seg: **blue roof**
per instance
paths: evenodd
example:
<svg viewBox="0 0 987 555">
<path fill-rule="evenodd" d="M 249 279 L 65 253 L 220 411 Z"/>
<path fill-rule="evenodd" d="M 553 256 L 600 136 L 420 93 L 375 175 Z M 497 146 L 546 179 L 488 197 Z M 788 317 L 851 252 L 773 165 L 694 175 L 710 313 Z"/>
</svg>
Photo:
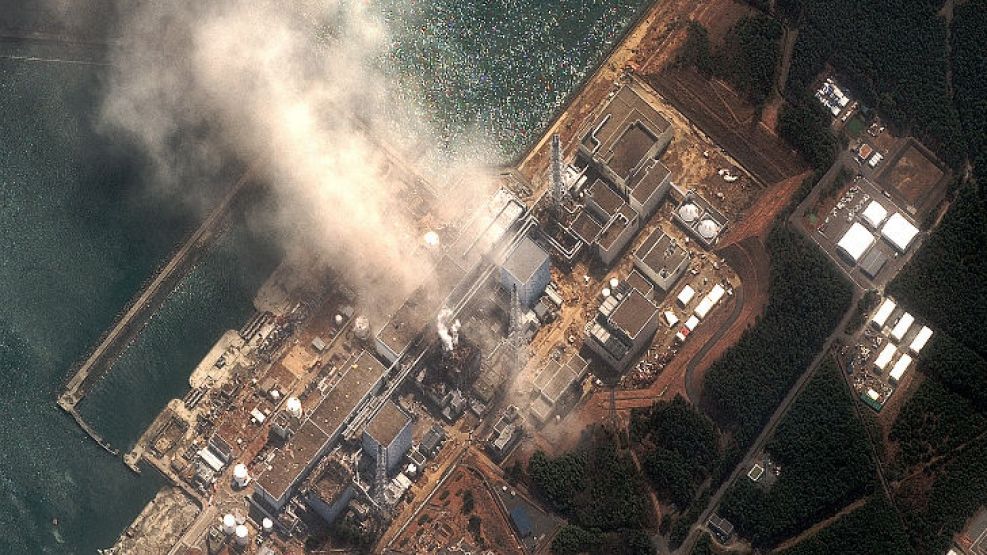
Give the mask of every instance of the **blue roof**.
<svg viewBox="0 0 987 555">
<path fill-rule="evenodd" d="M 510 511 L 510 517 L 517 531 L 522 538 L 532 535 L 532 524 L 527 511 L 523 505 L 519 505 Z"/>
</svg>

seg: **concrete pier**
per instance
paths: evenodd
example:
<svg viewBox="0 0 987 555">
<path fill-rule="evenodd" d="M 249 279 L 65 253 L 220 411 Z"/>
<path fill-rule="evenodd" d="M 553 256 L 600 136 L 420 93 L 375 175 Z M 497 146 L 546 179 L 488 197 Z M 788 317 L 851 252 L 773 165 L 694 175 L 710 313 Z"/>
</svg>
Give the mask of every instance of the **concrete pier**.
<svg viewBox="0 0 987 555">
<path fill-rule="evenodd" d="M 101 446 L 113 455 L 118 455 L 119 451 L 114 448 L 91 427 L 83 419 L 76 409 L 94 382 L 108 370 L 130 341 L 139 334 L 150 317 L 201 253 L 205 251 L 221 227 L 235 199 L 252 183 L 253 169 L 249 167 L 192 235 L 186 241 L 152 280 L 130 304 L 127 309 L 89 355 L 75 370 L 58 399 L 57 404 L 74 418 L 81 428 Z"/>
</svg>

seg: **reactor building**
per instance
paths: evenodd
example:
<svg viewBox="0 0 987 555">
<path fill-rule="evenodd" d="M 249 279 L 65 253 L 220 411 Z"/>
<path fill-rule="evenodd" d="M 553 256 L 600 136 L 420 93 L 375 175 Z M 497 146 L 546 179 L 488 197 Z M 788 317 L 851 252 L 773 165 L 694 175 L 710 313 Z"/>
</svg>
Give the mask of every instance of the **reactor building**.
<svg viewBox="0 0 987 555">
<path fill-rule="evenodd" d="M 388 472 L 392 472 L 397 468 L 406 452 L 410 449 L 412 441 L 412 420 L 405 412 L 392 401 L 387 400 L 367 424 L 363 431 L 362 444 L 364 452 L 377 462 L 378 454 L 382 454 L 385 459 L 385 465 Z"/>
</svg>

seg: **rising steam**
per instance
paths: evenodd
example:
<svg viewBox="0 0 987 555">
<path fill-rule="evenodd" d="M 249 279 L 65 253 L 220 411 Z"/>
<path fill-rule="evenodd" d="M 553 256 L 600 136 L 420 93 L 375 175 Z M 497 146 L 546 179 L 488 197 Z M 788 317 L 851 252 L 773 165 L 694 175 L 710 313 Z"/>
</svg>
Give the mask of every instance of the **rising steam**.
<svg viewBox="0 0 987 555">
<path fill-rule="evenodd" d="M 196 199 L 210 183 L 231 184 L 227 160 L 243 160 L 271 184 L 277 196 L 278 212 L 271 217 L 290 248 L 329 262 L 353 284 L 404 297 L 420 284 L 432 281 L 433 270 L 427 258 L 414 255 L 422 241 L 422 233 L 397 194 L 403 172 L 393 166 L 377 144 L 382 136 L 399 152 L 403 146 L 432 144 L 428 123 L 402 119 L 414 111 L 394 101 L 393 81 L 378 68 L 390 43 L 384 21 L 362 1 L 276 2 L 261 0 L 220 0 L 212 2 L 146 2 L 124 18 L 122 46 L 113 53 L 113 71 L 102 117 L 109 132 L 125 132 L 138 142 L 153 162 L 160 185 L 184 199 Z M 429 174 L 430 182 L 443 189 L 438 196 L 456 207 L 483 190 L 476 179 L 462 180 L 447 174 Z M 449 167 L 469 168 L 470 162 L 461 160 Z"/>
</svg>

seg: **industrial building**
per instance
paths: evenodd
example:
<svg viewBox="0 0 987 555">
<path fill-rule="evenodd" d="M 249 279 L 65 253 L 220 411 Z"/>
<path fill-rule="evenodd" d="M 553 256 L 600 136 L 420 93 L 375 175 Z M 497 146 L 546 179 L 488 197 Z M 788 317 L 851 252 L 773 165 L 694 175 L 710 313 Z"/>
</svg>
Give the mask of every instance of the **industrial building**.
<svg viewBox="0 0 987 555">
<path fill-rule="evenodd" d="M 850 262 L 856 264 L 874 243 L 875 239 L 872 233 L 860 223 L 854 222 L 842 237 L 837 244 L 838 251 Z"/>
<path fill-rule="evenodd" d="M 596 353 L 612 367 L 619 371 L 624 370 L 631 361 L 650 341 L 657 330 L 659 308 L 636 290 L 622 283 L 603 300 L 595 317 L 587 323 L 585 329 L 588 347 Z"/>
<path fill-rule="evenodd" d="M 624 280 L 628 285 L 641 293 L 647 298 L 652 301 L 656 300 L 654 283 L 636 269 L 633 269 Z M 661 295 L 664 295 L 664 290 Z"/>
<path fill-rule="evenodd" d="M 612 184 L 642 217 L 649 219 L 670 187 L 670 172 L 658 159 L 673 139 L 674 128 L 631 87 L 625 86 L 616 93 L 587 133 L 583 135 L 578 148 L 578 156 L 594 170 Z"/>
<path fill-rule="evenodd" d="M 680 277 L 688 270 L 691 258 L 689 252 L 678 245 L 676 241 L 659 229 L 656 229 L 634 253 L 633 260 L 635 267 L 655 285 L 664 295 L 673 288 Z"/>
<path fill-rule="evenodd" d="M 530 238 L 525 236 L 510 253 L 500 268 L 500 279 L 502 287 L 509 293 L 516 288 L 520 302 L 527 307 L 531 307 L 540 297 L 551 280 L 550 259 L 547 253 Z"/>
<path fill-rule="evenodd" d="M 314 471 L 303 488 L 305 502 L 330 525 L 334 523 L 339 516 L 346 508 L 355 495 L 356 491 L 353 484 L 354 471 L 340 461 L 330 456 L 321 467 Z"/>
<path fill-rule="evenodd" d="M 860 270 L 871 279 L 875 279 L 888 261 L 888 257 L 885 253 L 878 249 L 873 249 L 863 256 L 859 263 Z"/>
<path fill-rule="evenodd" d="M 878 230 L 887 217 L 889 211 L 877 200 L 871 200 L 861 214 L 861 219 L 871 230 Z"/>
<path fill-rule="evenodd" d="M 688 191 L 681 202 L 673 212 L 673 219 L 687 232 L 702 245 L 708 249 L 713 246 L 728 223 L 727 218 L 702 197 L 693 191 Z"/>
<path fill-rule="evenodd" d="M 885 240 L 901 253 L 906 251 L 915 237 L 919 233 L 919 229 L 898 212 L 896 212 L 889 217 L 884 225 L 881 229 L 881 235 Z"/>
<path fill-rule="evenodd" d="M 583 208 L 567 226 L 565 230 L 595 252 L 605 265 L 610 266 L 630 242 L 646 220 L 654 214 L 671 187 L 671 173 L 658 159 L 673 138 L 674 130 L 670 123 L 659 115 L 631 86 L 619 90 L 600 115 L 582 136 L 577 149 L 573 179 L 577 184 L 586 183 Z"/>
<path fill-rule="evenodd" d="M 410 449 L 412 441 L 412 420 L 405 412 L 392 401 L 388 400 L 378 411 L 365 426 L 362 438 L 363 451 L 376 462 L 379 453 L 382 452 L 385 458 L 385 466 L 388 472 L 392 472 L 396 469 L 405 453 Z"/>
<path fill-rule="evenodd" d="M 536 420 L 543 423 L 548 420 L 554 410 L 556 405 L 570 389 L 584 377 L 588 369 L 588 362 L 577 354 L 575 352 L 564 364 L 556 360 L 550 360 L 534 379 L 534 387 L 538 394 L 529 409 Z"/>
<path fill-rule="evenodd" d="M 495 461 L 503 461 L 523 437 L 523 428 L 524 418 L 516 406 L 511 405 L 502 413 L 490 432 L 485 443 L 488 452 Z"/>
<path fill-rule="evenodd" d="M 300 427 L 277 453 L 255 482 L 255 497 L 274 510 L 279 510 L 287 501 L 296 486 L 303 480 L 339 437 L 344 427 L 352 417 L 378 389 L 387 369 L 375 358 L 366 351 L 362 351 L 340 368 L 341 376 Z"/>
</svg>

